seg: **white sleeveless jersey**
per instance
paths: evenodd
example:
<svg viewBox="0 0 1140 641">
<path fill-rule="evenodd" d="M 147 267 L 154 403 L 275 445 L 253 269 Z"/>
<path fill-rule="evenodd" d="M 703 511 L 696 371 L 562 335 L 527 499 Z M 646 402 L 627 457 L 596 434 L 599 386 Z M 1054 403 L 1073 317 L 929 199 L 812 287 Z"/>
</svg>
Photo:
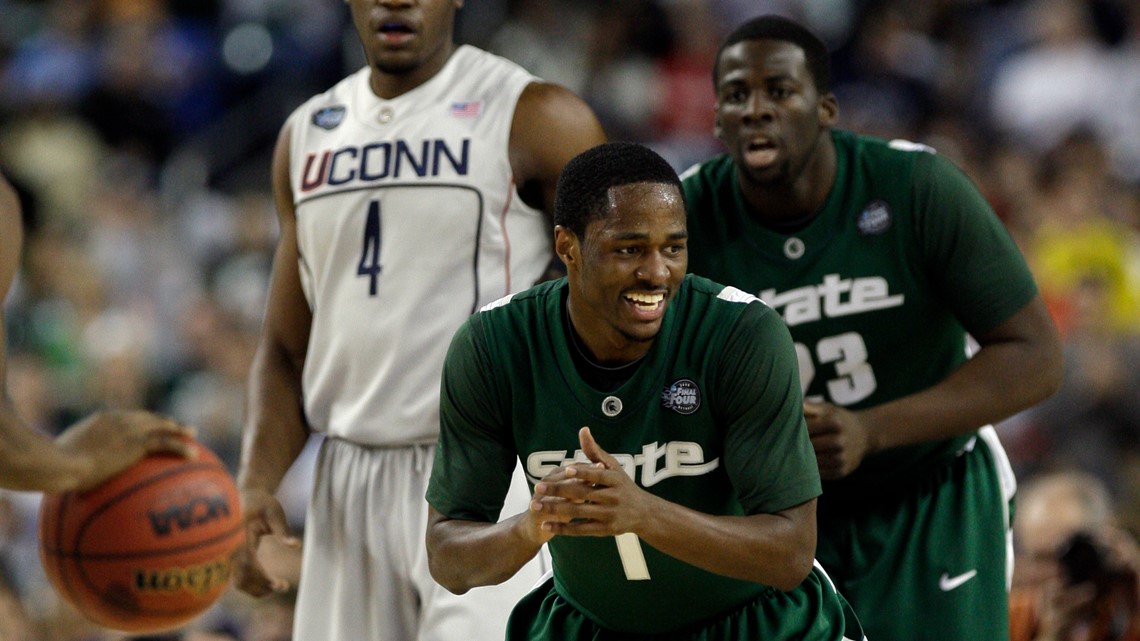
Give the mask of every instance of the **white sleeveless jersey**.
<svg viewBox="0 0 1140 641">
<path fill-rule="evenodd" d="M 437 438 L 440 374 L 451 336 L 464 320 L 484 304 L 536 282 L 552 255 L 551 226 L 544 214 L 522 203 L 516 192 L 508 156 L 508 141 L 517 98 L 534 77 L 512 62 L 469 46 L 460 46 L 435 78 L 392 101 L 380 99 L 370 90 L 368 66 L 306 102 L 290 116 L 291 138 L 290 179 L 295 206 L 302 286 L 314 316 L 303 376 L 304 409 L 312 429 L 361 444 L 387 446 L 434 442 Z"/>
</svg>

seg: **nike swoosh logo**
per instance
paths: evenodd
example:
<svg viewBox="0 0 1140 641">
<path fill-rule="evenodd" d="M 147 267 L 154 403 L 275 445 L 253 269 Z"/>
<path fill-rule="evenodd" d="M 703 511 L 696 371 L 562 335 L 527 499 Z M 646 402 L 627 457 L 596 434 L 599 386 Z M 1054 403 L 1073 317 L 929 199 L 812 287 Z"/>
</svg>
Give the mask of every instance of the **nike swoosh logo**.
<svg viewBox="0 0 1140 641">
<path fill-rule="evenodd" d="M 939 586 L 941 590 L 945 592 L 952 591 L 973 578 L 977 575 L 977 570 L 975 569 L 953 577 L 949 577 L 947 573 L 943 573 L 939 580 Z"/>
</svg>

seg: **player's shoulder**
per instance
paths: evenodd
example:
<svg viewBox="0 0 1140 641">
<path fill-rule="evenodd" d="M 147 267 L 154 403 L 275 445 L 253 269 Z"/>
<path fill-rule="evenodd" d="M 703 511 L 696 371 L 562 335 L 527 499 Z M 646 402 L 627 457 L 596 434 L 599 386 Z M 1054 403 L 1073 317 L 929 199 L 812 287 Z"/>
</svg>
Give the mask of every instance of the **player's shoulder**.
<svg viewBox="0 0 1140 641">
<path fill-rule="evenodd" d="M 541 283 L 522 291 L 506 295 L 483 306 L 465 322 L 464 327 L 467 336 L 491 349 L 502 349 L 512 353 L 527 349 L 528 337 L 532 338 L 541 332 L 538 328 L 546 326 L 550 318 L 559 313 L 562 290 L 566 282 L 564 278 Z"/>
<path fill-rule="evenodd" d="M 762 336 L 766 337 L 787 332 L 785 325 L 779 314 L 758 297 L 732 286 L 728 286 L 700 276 L 688 274 L 678 294 L 681 315 L 686 318 L 689 331 L 695 331 L 715 341 L 728 341 L 733 335 Z"/>
<path fill-rule="evenodd" d="M 700 237 L 709 226 L 719 227 L 724 219 L 722 215 L 734 200 L 735 184 L 735 166 L 731 157 L 727 154 L 722 154 L 693 165 L 680 174 L 683 195 L 689 218 L 689 230 L 692 240 Z"/>
<path fill-rule="evenodd" d="M 734 175 L 734 167 L 732 159 L 726 152 L 694 164 L 680 173 L 679 177 L 686 191 L 693 189 L 708 189 L 723 184 L 726 179 L 731 179 Z"/>
<path fill-rule="evenodd" d="M 478 67 L 493 67 L 512 72 L 520 72 L 533 78 L 534 76 L 521 65 L 511 59 L 472 45 L 464 44 L 456 48 L 449 62 L 461 68 Z"/>
<path fill-rule="evenodd" d="M 445 91 L 450 95 L 467 95 L 488 105 L 493 103 L 508 104 L 515 102 L 518 94 L 530 85 L 540 81 L 537 77 L 516 62 L 491 52 L 465 44 L 458 47 L 452 54 L 444 67 L 436 76 L 449 88 Z"/>
<path fill-rule="evenodd" d="M 760 298 L 735 287 L 722 284 L 707 278 L 690 273 L 686 275 L 681 291 L 681 295 L 687 298 L 691 304 L 699 305 L 713 311 L 730 314 L 744 314 L 746 308 L 755 308 L 751 313 L 765 313 L 764 310 L 771 311 L 767 304 L 763 302 Z"/>
<path fill-rule="evenodd" d="M 916 172 L 925 173 L 938 172 L 955 166 L 934 147 L 923 143 L 900 138 L 890 139 L 838 129 L 832 129 L 832 137 L 839 153 L 849 153 L 860 166 L 873 168 L 881 174 L 889 176 L 899 176 L 904 172 L 912 174 Z"/>
<path fill-rule="evenodd" d="M 475 316 L 480 318 L 480 324 L 489 324 L 501 323 L 511 318 L 544 313 L 553 298 L 561 295 L 561 290 L 567 281 L 564 277 L 559 279 L 543 282 L 524 290 L 506 295 L 481 307 Z"/>
</svg>

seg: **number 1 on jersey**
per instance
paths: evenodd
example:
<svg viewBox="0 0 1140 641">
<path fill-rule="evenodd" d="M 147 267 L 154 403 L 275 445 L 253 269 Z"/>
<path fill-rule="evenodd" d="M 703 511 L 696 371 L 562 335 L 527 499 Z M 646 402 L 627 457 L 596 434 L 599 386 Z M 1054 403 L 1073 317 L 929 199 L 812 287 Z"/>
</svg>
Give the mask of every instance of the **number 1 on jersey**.
<svg viewBox="0 0 1140 641">
<path fill-rule="evenodd" d="M 363 249 L 357 271 L 357 275 L 370 277 L 369 295 L 373 297 L 377 295 L 377 286 L 378 276 L 382 270 L 380 263 L 381 235 L 380 206 L 378 201 L 374 200 L 370 204 L 366 219 L 364 232 Z"/>
<path fill-rule="evenodd" d="M 615 536 L 619 556 L 627 580 L 650 580 L 646 561 L 642 550 L 640 540 L 636 534 L 630 533 L 626 533 Z"/>
</svg>

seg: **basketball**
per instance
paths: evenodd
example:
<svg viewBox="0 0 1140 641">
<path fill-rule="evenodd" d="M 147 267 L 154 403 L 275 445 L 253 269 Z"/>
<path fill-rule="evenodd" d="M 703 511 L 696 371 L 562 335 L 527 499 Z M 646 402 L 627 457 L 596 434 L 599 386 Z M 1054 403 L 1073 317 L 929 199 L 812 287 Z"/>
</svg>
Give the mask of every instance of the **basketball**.
<svg viewBox="0 0 1140 641">
<path fill-rule="evenodd" d="M 221 596 L 230 583 L 230 554 L 245 540 L 236 485 L 226 466 L 206 447 L 195 441 L 199 457 L 190 460 L 172 454 L 150 455 L 98 487 L 82 493 L 72 492 L 44 496 L 39 515 L 40 556 L 47 576 L 58 593 L 94 623 L 104 627 L 127 632 L 148 633 L 178 628 L 203 612 Z"/>
</svg>

